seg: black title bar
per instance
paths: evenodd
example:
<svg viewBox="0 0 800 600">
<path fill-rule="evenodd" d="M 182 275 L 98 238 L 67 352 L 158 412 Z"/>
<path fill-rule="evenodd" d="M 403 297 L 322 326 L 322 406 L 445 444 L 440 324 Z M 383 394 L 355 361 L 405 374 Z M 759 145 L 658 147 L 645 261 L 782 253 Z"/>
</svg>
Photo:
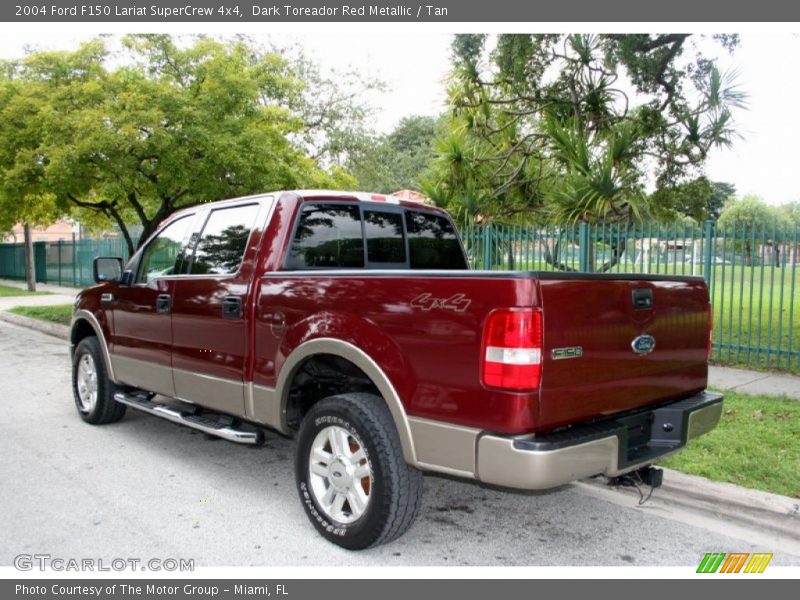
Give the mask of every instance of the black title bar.
<svg viewBox="0 0 800 600">
<path fill-rule="evenodd" d="M 800 3 L 783 0 L 761 0 L 757 2 L 705 0 L 572 0 L 568 2 L 555 2 L 551 0 L 427 0 L 403 3 L 383 0 L 342 2 L 335 0 L 279 0 L 274 2 L 251 0 L 171 0 L 165 1 L 141 0 L 80 2 L 75 0 L 13 0 L 0 5 L 0 19 L 4 22 L 256 22 L 565 22 L 783 22 L 800 20 Z"/>
</svg>

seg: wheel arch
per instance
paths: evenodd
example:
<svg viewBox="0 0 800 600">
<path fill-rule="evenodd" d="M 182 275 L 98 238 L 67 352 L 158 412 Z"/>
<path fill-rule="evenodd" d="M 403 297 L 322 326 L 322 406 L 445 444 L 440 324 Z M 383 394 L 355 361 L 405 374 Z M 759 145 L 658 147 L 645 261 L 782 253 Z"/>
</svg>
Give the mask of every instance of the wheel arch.
<svg viewBox="0 0 800 600">
<path fill-rule="evenodd" d="M 348 342 L 333 338 L 316 338 L 300 344 L 286 359 L 279 372 L 276 389 L 278 391 L 280 403 L 281 429 L 287 433 L 290 429 L 287 422 L 287 408 L 293 380 L 301 369 L 309 360 L 326 355 L 337 357 L 347 361 L 363 372 L 372 383 L 386 404 L 394 422 L 401 444 L 405 460 L 409 464 L 415 466 L 417 461 L 410 424 L 404 406 L 396 389 L 388 376 L 372 357 L 358 347 Z"/>
<path fill-rule="evenodd" d="M 103 328 L 97 319 L 91 312 L 82 309 L 75 312 L 73 317 L 70 329 L 70 341 L 73 349 L 83 339 L 90 336 L 96 337 L 100 345 L 105 363 L 107 375 L 113 383 L 117 383 L 112 364 Z"/>
</svg>

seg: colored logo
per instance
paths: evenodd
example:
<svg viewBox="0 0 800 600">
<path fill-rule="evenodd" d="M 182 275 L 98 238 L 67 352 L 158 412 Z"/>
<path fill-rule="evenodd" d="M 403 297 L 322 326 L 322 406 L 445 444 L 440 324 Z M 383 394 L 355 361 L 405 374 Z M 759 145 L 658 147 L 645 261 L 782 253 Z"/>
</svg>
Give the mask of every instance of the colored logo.
<svg viewBox="0 0 800 600">
<path fill-rule="evenodd" d="M 699 565 L 696 572 L 701 573 L 763 573 L 773 556 L 773 553 L 706 553 Z"/>
<path fill-rule="evenodd" d="M 649 334 L 645 334 L 637 337 L 631 342 L 631 346 L 634 352 L 638 354 L 647 354 L 653 351 L 656 345 L 655 338 Z"/>
</svg>

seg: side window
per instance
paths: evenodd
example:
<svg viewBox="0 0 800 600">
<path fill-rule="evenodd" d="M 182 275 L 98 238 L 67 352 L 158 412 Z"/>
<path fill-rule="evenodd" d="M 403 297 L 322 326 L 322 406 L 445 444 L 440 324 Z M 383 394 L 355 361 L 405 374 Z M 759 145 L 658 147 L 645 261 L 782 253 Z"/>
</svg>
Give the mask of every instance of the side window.
<svg viewBox="0 0 800 600">
<path fill-rule="evenodd" d="M 371 263 L 406 263 L 405 243 L 403 233 L 402 213 L 363 210 L 364 226 L 367 248 L 367 260 Z"/>
<path fill-rule="evenodd" d="M 246 205 L 212 210 L 206 222 L 195 250 L 189 270 L 189 274 L 206 274 L 221 275 L 235 273 L 239 268 L 252 230 L 259 210 L 259 204 L 250 204 Z"/>
<path fill-rule="evenodd" d="M 292 269 L 315 268 L 364 268 L 364 251 L 359 207 L 357 205 L 333 204 L 327 205 L 310 205 L 303 208 L 287 261 L 287 268 Z"/>
<path fill-rule="evenodd" d="M 193 215 L 188 215 L 171 223 L 150 242 L 143 252 L 136 280 L 137 283 L 148 283 L 157 277 L 173 275 L 179 272 L 182 245 L 193 219 Z"/>
<path fill-rule="evenodd" d="M 460 270 L 468 269 L 465 258 L 456 232 L 451 222 L 443 216 L 413 211 L 406 211 L 406 228 L 408 237 L 410 258 L 410 268 L 415 269 L 437 269 Z"/>
</svg>

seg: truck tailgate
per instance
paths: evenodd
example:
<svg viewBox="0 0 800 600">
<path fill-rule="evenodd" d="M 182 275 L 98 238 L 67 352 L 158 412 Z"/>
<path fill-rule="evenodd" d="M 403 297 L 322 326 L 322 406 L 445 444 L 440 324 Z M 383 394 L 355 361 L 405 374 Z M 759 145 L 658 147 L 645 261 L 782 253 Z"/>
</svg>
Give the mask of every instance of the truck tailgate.
<svg viewBox="0 0 800 600">
<path fill-rule="evenodd" d="M 543 312 L 543 360 L 537 428 L 551 428 L 610 415 L 691 395 L 705 388 L 707 383 L 708 295 L 705 283 L 699 278 L 591 275 L 569 276 L 555 274 L 542 276 L 539 282 Z"/>
</svg>

